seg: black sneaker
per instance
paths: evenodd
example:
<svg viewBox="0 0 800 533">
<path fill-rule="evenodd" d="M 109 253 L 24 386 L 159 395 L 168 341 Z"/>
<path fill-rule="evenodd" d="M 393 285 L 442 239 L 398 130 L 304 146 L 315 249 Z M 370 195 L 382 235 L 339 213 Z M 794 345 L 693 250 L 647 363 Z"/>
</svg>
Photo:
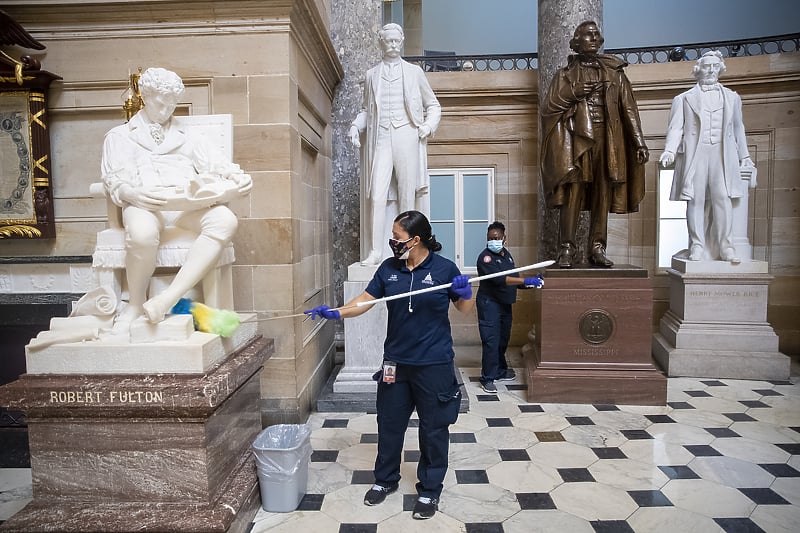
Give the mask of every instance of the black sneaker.
<svg viewBox="0 0 800 533">
<path fill-rule="evenodd" d="M 372 506 L 380 504 L 385 500 L 387 496 L 395 492 L 398 488 L 398 484 L 395 483 L 387 487 L 375 484 L 366 492 L 364 499 L 364 504 L 368 506 Z"/>
<path fill-rule="evenodd" d="M 419 497 L 415 503 L 413 510 L 412 517 L 419 520 L 429 519 L 433 517 L 438 508 L 438 500 L 434 498 L 423 497 Z"/>
<path fill-rule="evenodd" d="M 512 381 L 516 379 L 516 373 L 513 369 L 509 368 L 504 371 L 505 372 L 503 376 L 498 378 L 498 381 Z"/>
<path fill-rule="evenodd" d="M 487 381 L 486 383 L 482 383 L 481 386 L 483 390 L 484 391 L 491 394 L 497 394 L 498 392 L 497 388 L 493 381 Z"/>
</svg>

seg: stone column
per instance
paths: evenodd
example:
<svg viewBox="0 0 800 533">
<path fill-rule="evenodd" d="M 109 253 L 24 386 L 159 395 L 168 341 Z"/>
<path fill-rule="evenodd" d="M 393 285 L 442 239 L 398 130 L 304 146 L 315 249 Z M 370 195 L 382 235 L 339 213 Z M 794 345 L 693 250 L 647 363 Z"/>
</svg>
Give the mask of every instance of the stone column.
<svg viewBox="0 0 800 533">
<path fill-rule="evenodd" d="M 423 45 L 423 4 L 422 0 L 404 0 L 403 5 L 403 24 L 405 39 L 404 44 L 403 55 L 408 56 L 421 56 L 424 54 Z"/>
<path fill-rule="evenodd" d="M 603 0 L 538 0 L 538 61 L 539 83 L 539 102 L 543 101 L 555 72 L 566 65 L 567 57 L 573 52 L 568 45 L 576 27 L 582 22 L 589 20 L 595 21 L 602 32 L 603 28 L 602 12 Z M 558 210 L 546 208 L 545 198 L 540 182 L 538 198 L 538 255 L 540 260 L 555 259 L 559 251 L 559 241 L 558 237 L 559 225 Z M 579 249 L 578 259 L 583 262 L 586 257 L 586 246 L 588 230 L 588 213 L 582 213 L 576 239 Z"/>
<path fill-rule="evenodd" d="M 352 146 L 347 136 L 350 125 L 362 106 L 364 75 L 368 69 L 380 60 L 381 54 L 377 33 L 381 26 L 382 16 L 382 2 L 374 0 L 331 0 L 331 38 L 345 73 L 336 91 L 333 104 L 332 132 L 332 148 L 333 158 L 332 181 L 331 227 L 333 244 L 333 286 L 335 301 L 332 305 L 342 305 L 343 284 L 347 276 L 347 266 L 360 260 L 360 231 L 361 195 L 359 173 L 359 151 Z"/>
</svg>

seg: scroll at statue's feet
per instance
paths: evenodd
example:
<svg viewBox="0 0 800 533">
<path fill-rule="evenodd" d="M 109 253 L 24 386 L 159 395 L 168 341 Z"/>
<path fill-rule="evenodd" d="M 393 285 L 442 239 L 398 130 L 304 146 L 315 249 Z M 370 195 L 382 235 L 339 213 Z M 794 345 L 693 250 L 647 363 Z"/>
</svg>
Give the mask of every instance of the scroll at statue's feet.
<svg viewBox="0 0 800 533">
<path fill-rule="evenodd" d="M 368 255 L 368 257 L 361 262 L 361 266 L 367 266 L 376 265 L 380 264 L 381 260 L 381 252 L 374 250 Z"/>
<path fill-rule="evenodd" d="M 163 321 L 166 315 L 175 304 L 177 302 L 162 294 L 152 298 L 143 304 L 144 314 L 151 323 L 158 323 Z"/>
</svg>

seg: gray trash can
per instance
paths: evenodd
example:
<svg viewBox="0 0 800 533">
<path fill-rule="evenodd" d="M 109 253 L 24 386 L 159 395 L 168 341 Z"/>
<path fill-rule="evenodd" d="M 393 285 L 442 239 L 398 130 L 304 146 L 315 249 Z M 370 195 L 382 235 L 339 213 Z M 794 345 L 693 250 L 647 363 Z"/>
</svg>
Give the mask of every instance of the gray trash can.
<svg viewBox="0 0 800 533">
<path fill-rule="evenodd" d="M 306 424 L 280 424 L 267 427 L 257 435 L 251 447 L 254 454 L 258 473 L 262 507 L 267 512 L 290 512 L 296 509 L 306 492 L 308 476 L 308 465 L 312 449 L 310 442 L 311 428 Z"/>
</svg>

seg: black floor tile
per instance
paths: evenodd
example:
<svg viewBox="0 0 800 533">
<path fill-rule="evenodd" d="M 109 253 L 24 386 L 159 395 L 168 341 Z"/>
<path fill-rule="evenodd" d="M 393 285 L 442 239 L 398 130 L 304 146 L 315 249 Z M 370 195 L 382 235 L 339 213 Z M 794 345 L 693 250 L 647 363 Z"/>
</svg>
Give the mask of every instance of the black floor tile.
<svg viewBox="0 0 800 533">
<path fill-rule="evenodd" d="M 792 455 L 800 455 L 800 443 L 784 443 L 782 444 L 775 444 L 775 445 L 788 453 Z"/>
<path fill-rule="evenodd" d="M 599 459 L 626 459 L 627 457 L 621 449 L 617 447 L 601 447 L 599 448 L 592 448 L 593 452 L 596 454 Z"/>
<path fill-rule="evenodd" d="M 773 389 L 757 389 L 752 391 L 763 396 L 784 396 L 783 394 Z"/>
<path fill-rule="evenodd" d="M 758 465 L 767 471 L 771 474 L 776 477 L 800 477 L 800 472 L 787 464 L 781 463 L 779 464 L 760 464 Z"/>
<path fill-rule="evenodd" d="M 474 433 L 451 433 L 449 437 L 450 443 L 477 443 Z"/>
<path fill-rule="evenodd" d="M 676 423 L 673 419 L 667 415 L 659 414 L 654 415 L 644 415 L 647 419 L 653 423 Z"/>
<path fill-rule="evenodd" d="M 573 425 L 595 425 L 593 421 L 592 421 L 590 417 L 578 416 L 572 417 L 568 416 L 564 418 L 566 418 L 567 422 Z"/>
<path fill-rule="evenodd" d="M 714 518 L 714 521 L 727 533 L 767 533 L 748 518 Z"/>
<path fill-rule="evenodd" d="M 371 485 L 375 483 L 374 472 L 371 470 L 368 471 L 364 470 L 354 470 L 352 476 L 351 480 L 351 484 L 366 484 Z"/>
<path fill-rule="evenodd" d="M 657 466 L 669 479 L 701 479 L 699 475 L 694 472 L 690 467 L 683 465 L 673 465 L 669 466 Z"/>
<path fill-rule="evenodd" d="M 743 400 L 738 402 L 749 408 L 770 408 L 771 406 L 762 402 L 758 400 Z"/>
<path fill-rule="evenodd" d="M 517 493 L 516 496 L 521 509 L 522 510 L 540 510 L 557 509 L 557 508 L 549 493 Z"/>
<path fill-rule="evenodd" d="M 504 531 L 502 523 L 498 522 L 491 523 L 465 523 L 465 533 L 503 533 Z"/>
<path fill-rule="evenodd" d="M 404 453 L 404 462 L 419 462 L 421 454 L 420 450 L 405 450 Z"/>
<path fill-rule="evenodd" d="M 347 428 L 349 421 L 349 419 L 326 419 L 323 423 L 322 428 Z"/>
<path fill-rule="evenodd" d="M 480 394 L 476 395 L 477 400 L 481 402 L 489 402 L 494 401 L 499 402 L 500 400 L 499 396 L 496 394 Z"/>
<path fill-rule="evenodd" d="M 619 430 L 627 439 L 632 440 L 638 440 L 653 439 L 653 436 L 648 433 L 647 431 L 643 430 Z"/>
<path fill-rule="evenodd" d="M 690 390 L 688 391 L 682 391 L 689 396 L 694 398 L 703 397 L 709 397 L 712 395 L 705 391 Z"/>
<path fill-rule="evenodd" d="M 687 402 L 667 402 L 667 405 L 673 409 L 677 410 L 686 409 L 694 409 L 696 408 Z"/>
<path fill-rule="evenodd" d="M 305 494 L 297 508 L 298 511 L 319 511 L 323 503 L 325 495 L 323 494 Z"/>
<path fill-rule="evenodd" d="M 639 507 L 650 507 L 673 506 L 672 502 L 659 490 L 637 490 L 627 492 Z"/>
<path fill-rule="evenodd" d="M 538 432 L 534 432 L 539 442 L 563 442 L 566 440 L 561 433 L 557 431 L 540 431 Z"/>
<path fill-rule="evenodd" d="M 351 523 L 341 523 L 339 529 L 339 533 L 376 533 L 378 524 Z"/>
<path fill-rule="evenodd" d="M 528 453 L 525 449 L 502 449 L 498 452 L 502 461 L 530 461 L 530 457 Z"/>
<path fill-rule="evenodd" d="M 505 386 L 508 391 L 516 391 L 527 390 L 528 388 L 527 384 L 509 384 Z"/>
<path fill-rule="evenodd" d="M 378 441 L 378 434 L 366 433 L 365 433 L 361 435 L 360 443 L 364 444 L 365 443 L 377 443 Z"/>
<path fill-rule="evenodd" d="M 798 433 L 800 433 L 800 426 L 794 426 L 796 427 L 792 427 L 788 428 Z"/>
<path fill-rule="evenodd" d="M 336 462 L 338 456 L 339 450 L 316 450 L 312 452 L 310 460 L 312 462 Z"/>
<path fill-rule="evenodd" d="M 595 404 L 593 405 L 597 411 L 619 411 L 620 409 L 616 405 L 606 404 Z"/>
<path fill-rule="evenodd" d="M 776 386 L 783 385 L 788 385 L 790 386 L 794 384 L 790 381 L 784 380 L 765 380 L 769 383 Z"/>
<path fill-rule="evenodd" d="M 696 457 L 723 456 L 723 455 L 711 446 L 709 445 L 684 445 L 683 447 L 692 454 Z"/>
<path fill-rule="evenodd" d="M 557 470 L 564 482 L 592 482 L 596 481 L 593 477 L 588 469 L 584 468 L 559 468 Z"/>
<path fill-rule="evenodd" d="M 480 376 L 470 376 L 469 379 L 469 381 L 474 383 L 479 382 L 480 382 Z"/>
<path fill-rule="evenodd" d="M 738 433 L 728 428 L 703 428 L 708 432 L 717 438 L 721 438 L 742 437 Z"/>
<path fill-rule="evenodd" d="M 596 533 L 635 533 L 631 526 L 625 520 L 609 520 L 607 521 L 591 521 L 590 524 Z"/>
<path fill-rule="evenodd" d="M 519 404 L 518 407 L 522 413 L 541 412 L 545 412 L 541 405 L 535 404 Z"/>
<path fill-rule="evenodd" d="M 723 415 L 735 422 L 743 422 L 756 421 L 756 419 L 745 413 L 723 413 Z"/>
<path fill-rule="evenodd" d="M 412 511 L 417 500 L 419 494 L 414 493 L 412 494 L 403 494 L 403 511 Z"/>
<path fill-rule="evenodd" d="M 488 427 L 513 427 L 513 424 L 510 418 L 486 418 L 486 420 Z"/>
<path fill-rule="evenodd" d="M 739 488 L 739 490 L 758 505 L 790 505 L 790 503 L 770 488 Z"/>
<path fill-rule="evenodd" d="M 700 382 L 704 384 L 707 386 L 716 387 L 723 386 L 727 386 L 726 384 L 720 381 L 716 380 L 703 380 Z"/>
<path fill-rule="evenodd" d="M 488 476 L 485 470 L 455 470 L 456 478 L 458 484 L 488 484 L 489 482 Z"/>
</svg>

